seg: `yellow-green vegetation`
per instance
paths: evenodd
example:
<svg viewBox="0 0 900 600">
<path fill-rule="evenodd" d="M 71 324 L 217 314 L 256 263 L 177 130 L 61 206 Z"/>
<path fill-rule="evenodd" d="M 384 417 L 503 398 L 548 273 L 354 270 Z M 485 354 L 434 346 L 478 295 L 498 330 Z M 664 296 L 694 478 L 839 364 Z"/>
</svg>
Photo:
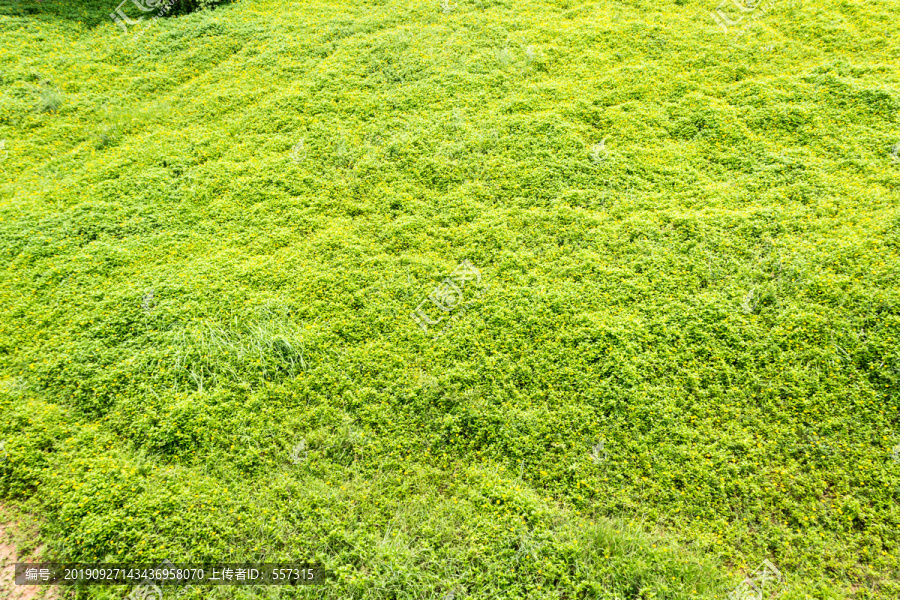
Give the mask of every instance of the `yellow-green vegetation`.
<svg viewBox="0 0 900 600">
<path fill-rule="evenodd" d="M 721 31 L 710 16 L 716 0 L 635 1 L 517 0 L 245 0 L 131 26 L 127 35 L 108 18 L 116 2 L 22 1 L 0 7 L 0 415 L 0 495 L 42 518 L 41 538 L 61 561 L 322 562 L 328 583 L 304 589 L 216 587 L 188 591 L 191 598 L 492 598 L 661 600 L 722 598 L 765 558 L 780 568 L 784 600 L 900 598 L 900 464 L 891 453 L 900 440 L 900 157 L 899 5 L 894 0 L 777 1 L 747 33 Z M 464 258 L 479 268 L 485 292 L 437 341 L 420 329 L 410 314 Z M 91 587 L 70 596 L 121 599 L 128 589 Z"/>
</svg>

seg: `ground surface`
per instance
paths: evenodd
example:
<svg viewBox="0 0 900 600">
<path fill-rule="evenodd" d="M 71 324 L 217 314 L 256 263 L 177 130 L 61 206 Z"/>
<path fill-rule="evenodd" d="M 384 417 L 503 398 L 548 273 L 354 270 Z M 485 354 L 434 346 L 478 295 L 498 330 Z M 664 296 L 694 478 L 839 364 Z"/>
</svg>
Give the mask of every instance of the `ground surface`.
<svg viewBox="0 0 900 600">
<path fill-rule="evenodd" d="M 32 527 L 24 526 L 20 515 L 12 514 L 5 506 L 0 506 L 0 596 L 6 600 L 29 600 L 38 599 L 51 600 L 57 597 L 57 588 L 53 587 L 29 586 L 15 586 L 15 563 L 20 562 L 39 562 L 48 558 L 43 555 L 44 546 L 29 547 L 29 543 L 36 539 L 39 534 L 33 524 L 33 520 L 28 519 Z M 23 552 L 23 546 L 31 551 Z"/>
<path fill-rule="evenodd" d="M 0 487 L 4 499 L 41 518 L 40 538 L 59 559 L 85 561 L 322 561 L 330 583 L 307 590 L 216 588 L 188 592 L 193 598 L 721 598 L 766 558 L 783 573 L 782 599 L 900 598 L 900 463 L 891 456 L 900 439 L 900 196 L 898 6 L 895 1 L 775 2 L 750 30 L 716 27 L 712 1 L 618 2 L 475 0 L 454 2 L 242 0 L 216 10 L 131 26 L 127 35 L 107 18 L 115 2 L 20 3 L 0 5 L 0 437 L 4 442 Z M 444 279 L 466 259 L 480 272 L 462 286 L 465 311 Z M 428 320 L 445 319 L 425 334 L 410 314 L 421 302 Z M 93 598 L 122 597 L 127 589 L 90 590 Z"/>
</svg>

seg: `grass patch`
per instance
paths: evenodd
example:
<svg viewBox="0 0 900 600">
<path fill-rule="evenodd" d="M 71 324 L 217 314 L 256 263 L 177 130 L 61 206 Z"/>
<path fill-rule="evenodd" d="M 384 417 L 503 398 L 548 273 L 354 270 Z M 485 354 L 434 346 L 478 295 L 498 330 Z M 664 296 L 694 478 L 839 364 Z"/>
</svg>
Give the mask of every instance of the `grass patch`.
<svg viewBox="0 0 900 600">
<path fill-rule="evenodd" d="M 708 14 L 716 6 L 693 0 L 671 3 L 459 1 L 450 3 L 245 1 L 132 27 L 127 36 L 107 17 L 113 6 L 51 4 L 0 14 L 0 98 L 0 269 L 0 435 L 9 458 L 0 464 L 0 494 L 43 515 L 42 538 L 55 556 L 70 561 L 321 561 L 333 575 L 326 587 L 302 590 L 215 588 L 191 592 L 205 598 L 386 598 L 415 597 L 652 599 L 722 598 L 766 558 L 784 573 L 782 599 L 894 600 L 900 593 L 900 466 L 891 453 L 900 441 L 900 314 L 896 273 L 900 263 L 897 56 L 886 35 L 899 10 L 892 4 L 776 4 L 744 37 L 723 33 Z M 479 269 L 484 291 L 437 341 L 424 334 L 410 314 L 436 290 L 455 302 L 443 281 L 466 258 Z M 123 592 L 95 588 L 85 598 Z"/>
</svg>

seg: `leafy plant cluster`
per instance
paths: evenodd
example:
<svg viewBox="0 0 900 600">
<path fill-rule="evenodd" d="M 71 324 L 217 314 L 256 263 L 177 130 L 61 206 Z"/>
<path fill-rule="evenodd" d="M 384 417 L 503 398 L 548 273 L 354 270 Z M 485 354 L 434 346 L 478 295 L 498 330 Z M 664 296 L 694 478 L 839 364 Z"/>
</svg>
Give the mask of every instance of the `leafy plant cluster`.
<svg viewBox="0 0 900 600">
<path fill-rule="evenodd" d="M 8 0 L 0 5 L 0 16 L 24 18 L 41 22 L 45 19 L 57 22 L 64 22 L 70 20 L 93 27 L 112 24 L 109 14 L 118 8 L 122 9 L 133 18 L 143 14 L 150 16 L 158 14 L 162 17 L 171 17 L 187 15 L 195 12 L 217 8 L 230 3 L 234 0 L 170 0 L 150 0 L 78 0 L 74 1 L 50 0 Z"/>
<path fill-rule="evenodd" d="M 898 85 L 886 34 L 897 8 L 797 7 L 770 16 L 738 44 L 698 16 L 700 4 L 637 6 L 543 2 L 288 3 L 258 0 L 160 21 L 133 46 L 109 23 L 98 26 L 48 3 L 32 15 L 0 15 L 0 78 L 0 270 L 0 497 L 43 517 L 42 539 L 56 558 L 74 561 L 320 561 L 329 573 L 325 586 L 294 590 L 221 587 L 188 592 L 195 598 L 573 598 L 613 600 L 721 599 L 766 557 L 785 574 L 784 600 L 892 600 L 900 594 L 900 470 L 891 452 L 900 443 L 897 164 Z M 487 292 L 435 343 L 409 314 L 465 258 L 479 268 Z M 80 598 L 122 597 L 122 589 L 72 590 Z"/>
</svg>

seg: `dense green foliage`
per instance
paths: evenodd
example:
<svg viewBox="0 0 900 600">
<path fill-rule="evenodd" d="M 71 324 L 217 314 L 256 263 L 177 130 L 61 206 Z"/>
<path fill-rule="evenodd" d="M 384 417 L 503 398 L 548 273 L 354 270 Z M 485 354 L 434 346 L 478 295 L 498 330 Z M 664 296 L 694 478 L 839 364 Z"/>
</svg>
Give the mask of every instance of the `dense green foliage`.
<svg viewBox="0 0 900 600">
<path fill-rule="evenodd" d="M 0 16 L 51 18 L 55 20 L 67 19 L 76 21 L 81 25 L 95 26 L 99 24 L 109 24 L 111 20 L 109 15 L 119 7 L 132 19 L 141 16 L 150 17 L 161 12 L 163 17 L 174 17 L 229 4 L 232 0 L 83 0 L 65 2 L 51 0 L 3 0 L 0 4 Z M 144 14 L 136 5 L 146 7 L 149 14 Z"/>
<path fill-rule="evenodd" d="M 0 360 L 1 494 L 42 516 L 44 541 L 60 560 L 322 560 L 333 577 L 325 587 L 302 590 L 219 588 L 193 591 L 194 597 L 463 598 L 720 599 L 766 557 L 784 572 L 783 599 L 900 598 L 900 465 L 890 454 L 900 440 L 900 199 L 898 49 L 888 36 L 900 13 L 895 1 L 779 3 L 743 38 L 715 28 L 707 1 L 639 2 L 472 0 L 451 3 L 246 0 L 136 27 L 127 36 L 107 18 L 114 4 L 42 3 L 0 11 Z M 485 293 L 449 332 L 432 341 L 409 314 L 465 258 L 480 268 Z M 123 589 L 90 588 L 91 598 L 122 597 Z M 590 455 L 603 440 L 603 461 Z"/>
</svg>

